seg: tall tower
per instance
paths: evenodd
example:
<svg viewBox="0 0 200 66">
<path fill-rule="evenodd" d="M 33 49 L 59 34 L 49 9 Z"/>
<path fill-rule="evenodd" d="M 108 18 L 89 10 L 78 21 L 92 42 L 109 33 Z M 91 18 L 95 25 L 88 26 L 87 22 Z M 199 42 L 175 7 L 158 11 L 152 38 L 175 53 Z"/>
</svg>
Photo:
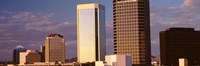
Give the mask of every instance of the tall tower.
<svg viewBox="0 0 200 66">
<path fill-rule="evenodd" d="M 59 34 L 51 34 L 47 36 L 45 42 L 45 62 L 55 62 L 56 61 L 64 63 L 65 61 L 65 42 L 64 37 Z"/>
<path fill-rule="evenodd" d="M 81 4 L 77 5 L 77 37 L 77 41 L 78 45 L 77 49 L 78 53 L 78 62 L 83 63 L 87 62 L 100 61 L 104 61 L 104 59 L 106 52 L 106 44 L 105 27 L 105 10 L 104 6 L 94 3 L 90 3 L 92 4 Z"/>
<path fill-rule="evenodd" d="M 114 54 L 128 54 L 132 56 L 132 65 L 135 66 L 150 66 L 151 62 L 151 58 L 150 33 L 150 24 L 149 7 L 149 0 L 114 0 L 113 2 L 113 6 L 114 30 Z"/>
</svg>

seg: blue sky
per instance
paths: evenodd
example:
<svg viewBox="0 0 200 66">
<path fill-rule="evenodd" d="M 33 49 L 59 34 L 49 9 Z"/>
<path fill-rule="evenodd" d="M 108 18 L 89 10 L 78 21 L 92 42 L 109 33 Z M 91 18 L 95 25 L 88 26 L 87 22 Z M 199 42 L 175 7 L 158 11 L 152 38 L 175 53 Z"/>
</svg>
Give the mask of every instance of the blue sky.
<svg viewBox="0 0 200 66">
<path fill-rule="evenodd" d="M 43 44 L 45 39 L 45 36 L 52 33 L 59 33 L 63 35 L 66 39 L 66 52 L 67 58 L 75 57 L 76 55 L 76 5 L 82 3 L 98 3 L 103 4 L 106 8 L 106 19 L 107 41 L 107 54 L 112 54 L 113 50 L 112 23 L 112 0 L 0 0 L 0 53 L 2 53 L 0 56 L 0 61 L 9 60 L 13 59 L 12 58 L 12 51 L 16 46 L 21 45 L 28 49 L 32 49 L 39 50 L 39 46 Z M 196 29 L 200 29 L 198 26 L 199 26 L 200 18 L 200 11 L 199 6 L 200 0 L 150 0 L 151 30 L 151 39 L 152 51 L 152 55 L 159 55 L 159 32 L 165 30 L 166 28 L 173 27 L 191 27 Z"/>
</svg>

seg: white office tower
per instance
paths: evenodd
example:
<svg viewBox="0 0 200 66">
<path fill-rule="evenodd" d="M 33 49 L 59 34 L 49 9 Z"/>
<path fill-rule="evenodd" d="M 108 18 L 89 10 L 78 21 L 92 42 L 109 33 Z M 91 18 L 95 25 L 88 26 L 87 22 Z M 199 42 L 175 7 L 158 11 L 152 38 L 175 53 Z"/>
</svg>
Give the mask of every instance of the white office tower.
<svg viewBox="0 0 200 66">
<path fill-rule="evenodd" d="M 108 65 L 113 66 L 132 66 L 131 56 L 127 55 L 108 55 L 104 58 L 107 59 L 104 61 L 106 61 Z"/>
<path fill-rule="evenodd" d="M 77 5 L 77 46 L 78 62 L 82 63 L 91 62 L 99 61 L 103 61 L 105 60 L 106 48 L 106 42 L 105 21 L 105 10 L 104 6 L 94 3 L 90 3 L 92 4 L 81 4 Z"/>
</svg>

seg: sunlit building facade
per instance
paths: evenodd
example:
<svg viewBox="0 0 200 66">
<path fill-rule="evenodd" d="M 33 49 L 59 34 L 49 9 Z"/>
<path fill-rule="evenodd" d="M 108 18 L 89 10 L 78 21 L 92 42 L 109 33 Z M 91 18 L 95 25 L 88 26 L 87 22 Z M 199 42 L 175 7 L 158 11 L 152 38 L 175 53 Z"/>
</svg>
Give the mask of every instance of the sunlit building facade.
<svg viewBox="0 0 200 66">
<path fill-rule="evenodd" d="M 65 63 L 65 41 L 63 36 L 59 34 L 51 34 L 47 36 L 45 42 L 45 62 L 54 62 L 59 61 L 57 62 Z"/>
<path fill-rule="evenodd" d="M 132 65 L 135 66 L 150 66 L 151 64 L 151 54 L 150 37 L 150 24 L 149 7 L 149 0 L 113 0 L 113 9 L 114 33 L 114 54 L 127 54 L 132 56 Z"/>
<path fill-rule="evenodd" d="M 20 52 L 20 65 L 29 64 L 33 64 L 35 62 L 40 62 L 41 60 L 41 55 L 35 50 L 28 50 L 25 52 Z"/>
<path fill-rule="evenodd" d="M 100 60 L 104 61 L 104 59 L 106 52 L 106 47 L 105 24 L 105 10 L 104 6 L 94 3 L 90 3 L 92 4 L 81 4 L 77 5 L 77 41 L 78 45 L 77 50 L 78 58 L 78 62 L 82 63 L 89 62 L 100 61 Z"/>
<path fill-rule="evenodd" d="M 106 55 L 105 58 L 105 60 L 109 66 L 132 66 L 131 57 L 132 56 L 126 55 Z"/>
</svg>

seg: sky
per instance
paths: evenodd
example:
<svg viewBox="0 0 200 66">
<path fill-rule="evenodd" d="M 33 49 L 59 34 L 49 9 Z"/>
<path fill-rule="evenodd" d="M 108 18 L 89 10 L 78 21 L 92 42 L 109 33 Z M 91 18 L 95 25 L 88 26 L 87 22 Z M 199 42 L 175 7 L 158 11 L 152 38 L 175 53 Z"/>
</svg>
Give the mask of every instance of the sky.
<svg viewBox="0 0 200 66">
<path fill-rule="evenodd" d="M 112 30 L 113 32 L 112 4 L 112 0 L 0 0 L 0 61 L 8 61 L 12 60 L 12 52 L 17 46 L 21 45 L 25 48 L 28 49 L 39 50 L 40 45 L 44 45 L 45 37 L 49 34 L 54 33 L 58 33 L 62 35 L 63 35 L 66 40 L 66 54 L 67 58 L 77 57 L 76 56 L 77 52 L 76 43 L 76 5 L 78 4 L 89 3 L 98 3 L 103 4 L 106 8 L 106 34 L 107 54 L 112 54 L 113 52 L 113 37 Z M 200 19 L 200 8 L 199 10 L 200 4 L 200 0 L 150 0 L 150 14 L 151 22 L 150 20 L 151 26 L 151 43 L 152 55 L 159 56 L 159 31 L 163 31 L 167 28 L 172 27 L 189 27 L 194 28 L 199 31 Z"/>
</svg>

